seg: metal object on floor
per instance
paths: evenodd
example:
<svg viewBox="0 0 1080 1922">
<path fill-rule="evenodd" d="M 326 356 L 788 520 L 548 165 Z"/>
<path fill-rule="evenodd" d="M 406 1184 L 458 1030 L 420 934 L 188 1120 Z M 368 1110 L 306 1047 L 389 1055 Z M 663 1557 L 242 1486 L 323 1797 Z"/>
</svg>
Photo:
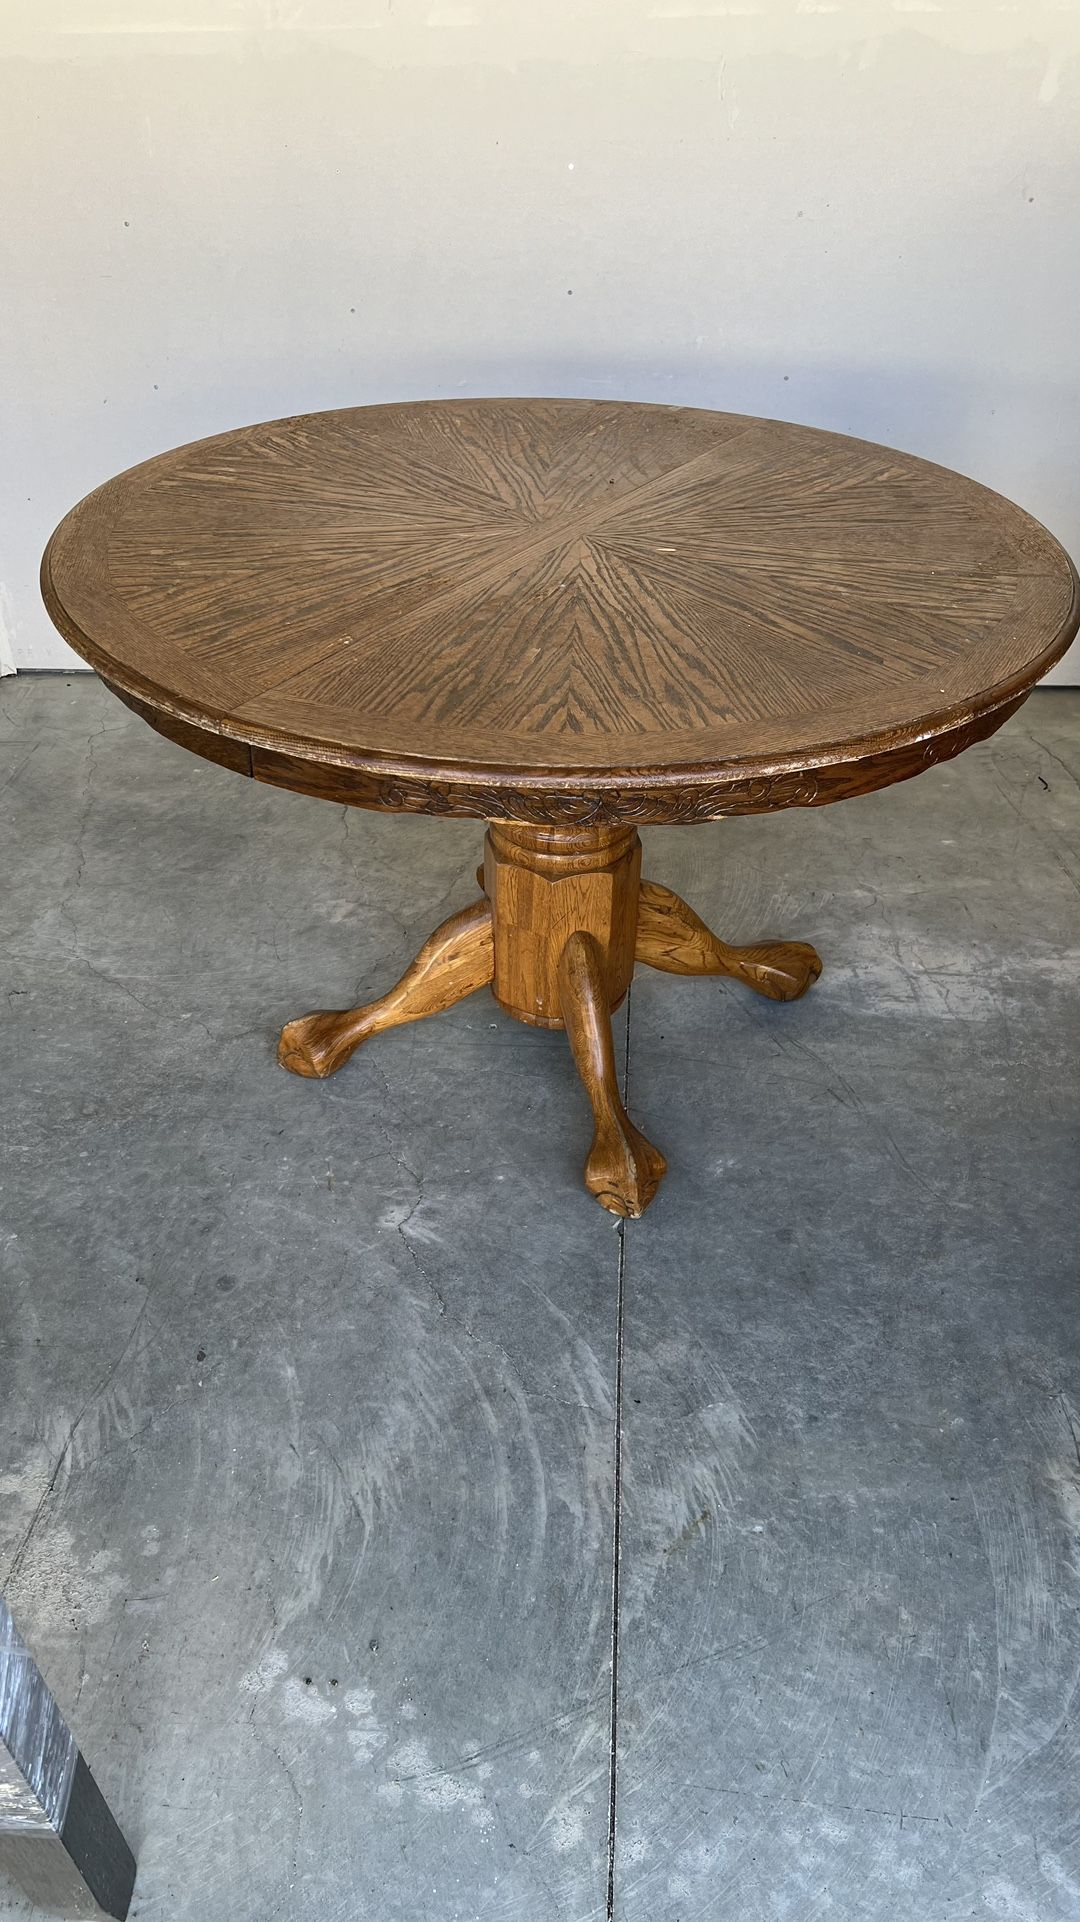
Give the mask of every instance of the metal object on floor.
<svg viewBox="0 0 1080 1922">
<path fill-rule="evenodd" d="M 134 1882 L 136 1862 L 27 1646 L 16 1628 L 6 1603 L 0 1597 L 0 1867 L 12 1874 L 35 1903 L 58 1915 L 127 1917 Z"/>
</svg>

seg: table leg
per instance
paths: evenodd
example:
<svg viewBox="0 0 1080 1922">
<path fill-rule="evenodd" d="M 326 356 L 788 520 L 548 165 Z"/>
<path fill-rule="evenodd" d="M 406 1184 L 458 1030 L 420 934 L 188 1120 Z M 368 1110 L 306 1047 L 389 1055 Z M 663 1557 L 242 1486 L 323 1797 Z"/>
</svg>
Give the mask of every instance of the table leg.
<svg viewBox="0 0 1080 1922">
<path fill-rule="evenodd" d="M 656 1193 L 666 1169 L 665 1157 L 628 1120 L 618 1089 L 604 955 L 595 936 L 577 931 L 566 942 L 559 961 L 559 980 L 562 1014 L 577 1067 L 590 1099 L 595 1121 L 594 1137 L 585 1165 L 585 1185 L 604 1207 L 619 1216 L 640 1217 Z"/>
<path fill-rule="evenodd" d="M 491 981 L 493 972 L 492 912 L 487 899 L 450 916 L 429 938 L 392 991 L 374 1001 L 349 1010 L 315 1012 L 289 1022 L 280 1033 L 278 1062 L 293 1073 L 322 1079 L 342 1067 L 361 1043 L 380 1031 L 442 1011 Z"/>
<path fill-rule="evenodd" d="M 388 1028 L 438 1012 L 488 983 L 505 1012 L 532 1026 L 567 1029 L 575 1061 L 592 1104 L 595 1128 L 584 1183 L 604 1208 L 620 1216 L 639 1217 L 655 1196 L 666 1169 L 665 1159 L 629 1121 L 619 1095 L 610 1017 L 628 990 L 635 960 L 677 974 L 731 976 L 776 1001 L 793 1000 L 804 994 L 822 970 L 816 950 L 802 942 L 772 942 L 737 948 L 720 941 L 678 895 L 658 883 L 640 880 L 641 845 L 635 828 L 616 825 L 542 827 L 502 820 L 489 824 L 481 880 L 486 898 L 442 923 L 389 994 L 355 1009 L 315 1012 L 291 1022 L 281 1032 L 278 1054 L 282 1066 L 299 1075 L 322 1078 L 336 1072 L 364 1040 Z"/>
<path fill-rule="evenodd" d="M 822 963 L 814 947 L 802 942 L 771 942 L 742 947 L 731 947 L 715 936 L 678 894 L 661 885 L 647 880 L 640 885 L 635 959 L 660 970 L 689 975 L 719 974 L 738 979 L 762 995 L 780 1001 L 791 1001 L 802 996 L 820 975 Z"/>
</svg>

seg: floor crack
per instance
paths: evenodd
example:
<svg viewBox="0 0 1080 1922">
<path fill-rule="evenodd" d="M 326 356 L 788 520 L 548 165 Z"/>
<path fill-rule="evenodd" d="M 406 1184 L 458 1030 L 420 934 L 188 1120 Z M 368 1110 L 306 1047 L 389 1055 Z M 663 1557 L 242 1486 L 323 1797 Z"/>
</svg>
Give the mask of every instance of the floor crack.
<svg viewBox="0 0 1080 1922">
<path fill-rule="evenodd" d="M 607 1922 L 614 1922 L 618 1776 L 619 1639 L 621 1530 L 623 1379 L 625 1320 L 625 1218 L 618 1223 L 618 1259 L 616 1305 L 616 1344 L 614 1398 L 614 1494 L 612 1520 L 611 1680 L 609 1721 L 610 1733 L 608 1787 L 608 1842 L 606 1912 Z M 623 1073 L 623 1100 L 625 1105 L 629 1098 L 632 984 L 627 994 Z"/>
</svg>

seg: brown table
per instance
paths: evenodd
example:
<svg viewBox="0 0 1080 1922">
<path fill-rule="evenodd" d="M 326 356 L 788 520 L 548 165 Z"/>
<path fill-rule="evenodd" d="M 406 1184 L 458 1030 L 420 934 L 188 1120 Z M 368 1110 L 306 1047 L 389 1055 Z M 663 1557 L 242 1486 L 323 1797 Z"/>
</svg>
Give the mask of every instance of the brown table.
<svg viewBox="0 0 1080 1922">
<path fill-rule="evenodd" d="M 657 1191 L 665 1160 L 626 1117 L 617 1083 L 609 1015 L 626 993 L 636 959 L 677 973 L 727 974 L 775 1000 L 796 1000 L 820 974 L 818 954 L 803 942 L 722 943 L 670 889 L 640 877 L 639 826 L 827 803 L 916 775 L 996 730 L 1067 647 L 1080 621 L 1077 574 L 1045 528 L 1001 497 L 945 469 L 866 443 L 789 424 L 687 409 L 575 400 L 470 400 L 349 409 L 252 426 L 164 454 L 104 484 L 71 512 L 52 536 L 42 564 L 43 597 L 58 629 L 124 701 L 170 739 L 255 779 L 357 806 L 487 819 L 480 899 L 443 923 L 390 994 L 354 1010 L 308 1014 L 283 1029 L 278 1057 L 294 1073 L 327 1076 L 378 1030 L 433 1013 L 487 983 L 506 1011 L 537 1027 L 566 1028 L 596 1119 L 585 1184 L 613 1213 L 639 1216 Z"/>
</svg>

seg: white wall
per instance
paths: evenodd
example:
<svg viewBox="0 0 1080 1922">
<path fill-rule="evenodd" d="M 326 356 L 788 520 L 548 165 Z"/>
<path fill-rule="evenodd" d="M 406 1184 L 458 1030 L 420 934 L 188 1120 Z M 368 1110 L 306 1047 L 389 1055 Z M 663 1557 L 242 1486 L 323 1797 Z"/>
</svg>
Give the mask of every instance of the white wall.
<svg viewBox="0 0 1080 1922">
<path fill-rule="evenodd" d="M 37 560 L 50 527 L 77 497 L 112 472 L 179 441 L 265 416 L 391 397 L 462 392 L 592 394 L 700 404 L 796 418 L 883 440 L 961 468 L 1019 500 L 1080 551 L 1080 200 L 1080 0 L 1000 6 L 990 0 L 446 0 L 0 0 L 2 400 L 0 628 L 20 666 L 74 665 L 37 600 Z"/>
</svg>

